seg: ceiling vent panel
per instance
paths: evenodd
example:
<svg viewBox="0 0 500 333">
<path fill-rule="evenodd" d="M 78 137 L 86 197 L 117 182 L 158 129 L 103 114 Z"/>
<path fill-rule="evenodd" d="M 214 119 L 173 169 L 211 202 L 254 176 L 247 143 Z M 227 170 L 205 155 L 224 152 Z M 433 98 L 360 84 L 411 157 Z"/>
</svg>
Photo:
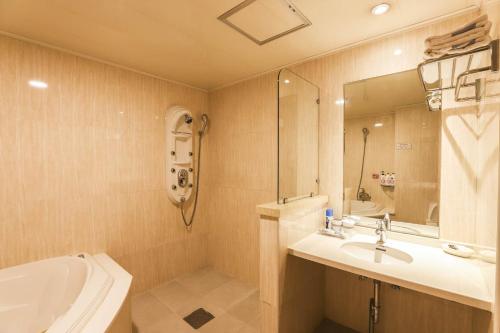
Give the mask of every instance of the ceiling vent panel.
<svg viewBox="0 0 500 333">
<path fill-rule="evenodd" d="M 222 21 L 259 45 L 261 45 L 277 39 L 312 24 L 291 2 L 284 0 L 246 0 L 220 16 L 218 19 Z"/>
</svg>

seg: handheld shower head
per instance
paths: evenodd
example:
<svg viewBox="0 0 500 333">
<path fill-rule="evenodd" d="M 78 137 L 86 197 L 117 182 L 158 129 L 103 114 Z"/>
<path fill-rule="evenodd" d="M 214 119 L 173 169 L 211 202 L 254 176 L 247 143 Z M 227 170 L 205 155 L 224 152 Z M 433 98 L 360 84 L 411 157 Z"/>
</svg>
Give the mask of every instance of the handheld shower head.
<svg viewBox="0 0 500 333">
<path fill-rule="evenodd" d="M 369 133 L 368 127 L 367 129 L 366 127 L 362 129 L 363 135 L 363 139 L 366 143 L 367 140 L 367 137 Z"/>
<path fill-rule="evenodd" d="M 201 119 L 202 124 L 200 130 L 198 131 L 199 135 L 204 135 L 207 129 L 209 120 L 207 115 L 206 114 L 202 114 Z"/>
</svg>

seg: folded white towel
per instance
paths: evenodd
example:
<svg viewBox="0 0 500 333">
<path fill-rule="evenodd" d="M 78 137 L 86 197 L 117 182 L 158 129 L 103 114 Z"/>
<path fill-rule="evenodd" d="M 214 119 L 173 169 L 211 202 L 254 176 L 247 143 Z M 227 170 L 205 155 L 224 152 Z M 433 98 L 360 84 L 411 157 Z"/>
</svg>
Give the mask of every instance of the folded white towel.
<svg viewBox="0 0 500 333">
<path fill-rule="evenodd" d="M 488 35 L 490 31 L 492 25 L 490 21 L 487 21 L 484 25 L 478 28 L 473 29 L 460 34 L 458 34 L 446 39 L 434 40 L 430 46 L 426 46 L 430 49 L 438 49 L 447 48 L 451 46 L 460 44 L 465 43 L 473 39 L 483 37 Z"/>
<path fill-rule="evenodd" d="M 433 59 L 441 57 L 445 55 L 457 54 L 467 52 L 490 44 L 491 40 L 490 36 L 484 36 L 486 37 L 477 38 L 469 41 L 465 43 L 461 44 L 454 45 L 448 48 L 440 49 L 427 49 L 424 53 L 424 59 Z"/>
<path fill-rule="evenodd" d="M 429 37 L 425 40 L 425 44 L 427 48 L 431 48 L 435 45 L 443 43 L 443 41 L 452 40 L 454 36 L 460 35 L 472 30 L 476 29 L 480 29 L 485 26 L 489 22 L 486 14 L 478 17 L 473 20 L 465 25 L 451 32 L 442 35 Z"/>
<path fill-rule="evenodd" d="M 425 40 L 426 48 L 424 52 L 424 57 L 427 59 L 438 58 L 448 54 L 455 54 L 469 51 L 489 44 L 491 40 L 489 33 L 492 25 L 486 14 L 478 17 L 464 26 L 450 33 L 439 36 L 430 37 Z"/>
</svg>

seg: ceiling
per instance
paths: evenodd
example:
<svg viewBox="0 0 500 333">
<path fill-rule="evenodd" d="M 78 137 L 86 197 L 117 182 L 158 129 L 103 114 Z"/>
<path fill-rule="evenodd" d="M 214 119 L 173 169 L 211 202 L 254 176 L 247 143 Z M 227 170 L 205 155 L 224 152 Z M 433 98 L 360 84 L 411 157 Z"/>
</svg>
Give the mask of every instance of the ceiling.
<svg viewBox="0 0 500 333">
<path fill-rule="evenodd" d="M 425 92 L 418 76 L 417 70 L 412 70 L 359 81 L 344 85 L 345 101 L 345 119 L 355 118 L 392 113 L 399 107 L 423 103 L 426 102 Z"/>
<path fill-rule="evenodd" d="M 393 6 L 387 14 L 380 16 L 370 15 L 371 7 L 382 1 L 364 0 L 292 0 L 293 4 L 311 21 L 312 25 L 260 46 L 216 18 L 242 1 L 240 0 L 116 0 L 110 1 L 90 0 L 0 0 L 0 30 L 124 66 L 208 90 L 347 45 L 438 17 L 473 7 L 479 0 L 388 0 Z M 255 18 L 256 27 L 269 25 L 269 14 L 266 19 Z"/>
</svg>

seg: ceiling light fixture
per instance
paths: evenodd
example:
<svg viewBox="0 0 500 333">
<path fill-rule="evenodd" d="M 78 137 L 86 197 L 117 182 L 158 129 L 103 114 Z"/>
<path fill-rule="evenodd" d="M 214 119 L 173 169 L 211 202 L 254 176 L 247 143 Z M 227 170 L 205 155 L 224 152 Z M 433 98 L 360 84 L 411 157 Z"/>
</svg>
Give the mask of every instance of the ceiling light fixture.
<svg viewBox="0 0 500 333">
<path fill-rule="evenodd" d="M 335 101 L 335 104 L 338 105 L 343 105 L 345 103 L 344 99 L 339 99 Z"/>
<path fill-rule="evenodd" d="M 28 83 L 30 86 L 39 89 L 45 89 L 49 86 L 48 85 L 46 82 L 38 80 L 30 80 Z"/>
<path fill-rule="evenodd" d="M 398 48 L 396 49 L 395 49 L 393 53 L 394 53 L 395 56 L 398 56 L 402 54 L 404 52 L 400 49 Z"/>
<path fill-rule="evenodd" d="M 389 11 L 390 7 L 391 6 L 387 3 L 382 3 L 377 5 L 372 8 L 371 13 L 374 15 L 380 15 L 384 14 Z"/>
<path fill-rule="evenodd" d="M 383 123 L 379 122 L 378 122 L 374 124 L 374 127 L 383 127 Z"/>
<path fill-rule="evenodd" d="M 283 82 L 286 84 L 289 84 L 290 82 L 290 80 L 289 79 L 285 79 Z"/>
</svg>

